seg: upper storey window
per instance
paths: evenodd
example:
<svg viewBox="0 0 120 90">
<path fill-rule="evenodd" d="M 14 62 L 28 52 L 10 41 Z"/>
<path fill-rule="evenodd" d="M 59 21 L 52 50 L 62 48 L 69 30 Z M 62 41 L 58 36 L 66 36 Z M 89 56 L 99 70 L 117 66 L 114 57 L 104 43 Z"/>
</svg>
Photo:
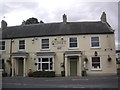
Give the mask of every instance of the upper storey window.
<svg viewBox="0 0 120 90">
<path fill-rule="evenodd" d="M 6 44 L 5 41 L 1 40 L 0 41 L 0 51 L 4 51 L 6 47 L 5 48 Z"/>
<path fill-rule="evenodd" d="M 97 36 L 93 37 L 91 37 L 91 48 L 99 48 L 100 46 L 100 38 Z"/>
<path fill-rule="evenodd" d="M 42 39 L 41 42 L 42 46 L 41 44 L 41 49 L 46 50 L 50 49 L 49 48 L 49 39 Z"/>
<path fill-rule="evenodd" d="M 78 48 L 78 41 L 77 37 L 70 37 L 69 40 L 69 48 Z"/>
<path fill-rule="evenodd" d="M 19 40 L 19 50 L 25 50 L 25 40 Z"/>
</svg>

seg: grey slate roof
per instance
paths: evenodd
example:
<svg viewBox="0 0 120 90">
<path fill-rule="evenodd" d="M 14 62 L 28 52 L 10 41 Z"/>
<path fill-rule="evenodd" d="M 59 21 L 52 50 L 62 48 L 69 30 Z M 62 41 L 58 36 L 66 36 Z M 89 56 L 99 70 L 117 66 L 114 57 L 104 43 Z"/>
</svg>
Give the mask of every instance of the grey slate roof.
<svg viewBox="0 0 120 90">
<path fill-rule="evenodd" d="M 55 52 L 38 52 L 34 55 L 39 56 L 55 56 Z"/>
<path fill-rule="evenodd" d="M 109 25 L 106 24 L 101 22 L 102 21 L 97 21 L 95 22 L 67 22 L 67 24 L 61 23 L 47 23 L 39 24 L 25 25 L 17 26 L 7 27 L 7 28 L 3 30 L 2 35 L 3 35 L 2 38 L 5 39 L 19 38 L 32 37 L 36 37 L 51 36 L 69 35 L 74 35 L 89 34 L 110 34 L 115 33 L 108 28 Z"/>
</svg>

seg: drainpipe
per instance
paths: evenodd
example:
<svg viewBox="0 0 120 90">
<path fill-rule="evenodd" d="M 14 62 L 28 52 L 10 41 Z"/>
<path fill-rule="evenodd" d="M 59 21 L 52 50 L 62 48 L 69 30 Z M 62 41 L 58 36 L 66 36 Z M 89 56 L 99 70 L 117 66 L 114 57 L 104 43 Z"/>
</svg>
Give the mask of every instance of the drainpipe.
<svg viewBox="0 0 120 90">
<path fill-rule="evenodd" d="M 63 69 L 64 75 L 65 77 L 65 52 L 63 55 L 63 66 L 64 64 Z"/>
<path fill-rule="evenodd" d="M 12 74 L 12 67 L 11 69 L 12 66 L 12 62 L 11 64 L 12 60 L 12 43 L 13 39 L 11 39 L 10 44 L 10 77 Z"/>
</svg>

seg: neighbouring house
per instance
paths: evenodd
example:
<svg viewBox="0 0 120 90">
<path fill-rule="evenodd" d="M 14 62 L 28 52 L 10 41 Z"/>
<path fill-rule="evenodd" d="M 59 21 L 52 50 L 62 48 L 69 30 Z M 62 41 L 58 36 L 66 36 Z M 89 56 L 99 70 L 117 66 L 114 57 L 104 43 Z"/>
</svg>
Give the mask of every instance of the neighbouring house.
<svg viewBox="0 0 120 90">
<path fill-rule="evenodd" d="M 63 22 L 51 23 L 43 23 L 27 25 L 13 26 L 8 27 L 6 22 L 3 19 L 1 23 L 2 38 L 0 41 L 0 51 L 2 52 L 1 57 L 5 66 L 5 70 L 9 75 L 11 71 L 12 76 L 16 76 L 20 75 L 27 76 L 29 71 L 29 70 L 36 71 L 55 71 L 55 75 L 57 76 L 61 76 L 62 75 L 64 71 L 65 76 L 82 76 L 82 71 L 86 71 L 87 75 L 102 74 L 116 74 L 116 55 L 115 44 L 114 31 L 108 23 L 107 24 L 106 15 L 104 11 L 101 16 L 100 21 L 96 21 L 74 22 L 69 22 L 67 21 L 67 17 L 64 13 L 63 18 Z"/>
<path fill-rule="evenodd" d="M 120 69 L 120 50 L 116 50 L 116 57 L 117 65 L 117 69 Z"/>
</svg>

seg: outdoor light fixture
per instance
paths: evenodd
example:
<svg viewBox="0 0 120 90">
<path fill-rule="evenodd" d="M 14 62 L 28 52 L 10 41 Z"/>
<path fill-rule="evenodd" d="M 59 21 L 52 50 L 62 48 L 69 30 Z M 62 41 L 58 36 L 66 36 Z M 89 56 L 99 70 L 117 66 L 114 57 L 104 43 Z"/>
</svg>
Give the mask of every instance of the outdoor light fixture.
<svg viewBox="0 0 120 90">
<path fill-rule="evenodd" d="M 87 62 L 88 60 L 87 56 L 86 58 L 85 56 L 84 61 Z"/>
<path fill-rule="evenodd" d="M 98 54 L 96 50 L 94 53 L 95 56 L 98 56 Z"/>
<path fill-rule="evenodd" d="M 112 59 L 109 54 L 108 56 L 108 61 L 111 61 Z"/>
<path fill-rule="evenodd" d="M 64 67 L 64 64 L 62 63 L 59 65 L 62 67 Z"/>
</svg>

